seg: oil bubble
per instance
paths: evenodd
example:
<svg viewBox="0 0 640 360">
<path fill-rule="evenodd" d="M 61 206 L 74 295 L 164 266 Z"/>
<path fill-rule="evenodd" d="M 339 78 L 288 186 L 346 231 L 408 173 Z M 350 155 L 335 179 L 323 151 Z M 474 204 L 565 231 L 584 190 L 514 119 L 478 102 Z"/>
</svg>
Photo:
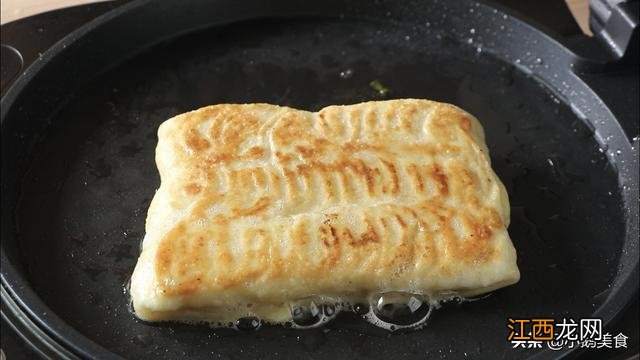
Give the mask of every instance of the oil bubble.
<svg viewBox="0 0 640 360">
<path fill-rule="evenodd" d="M 349 68 L 349 69 L 344 70 L 339 73 L 340 78 L 344 79 L 348 79 L 352 77 L 354 72 L 353 69 Z"/>
<path fill-rule="evenodd" d="M 322 307 L 313 299 L 302 299 L 289 304 L 292 318 L 292 326 L 295 328 L 313 328 L 319 326 L 324 322 L 325 316 Z"/>
<path fill-rule="evenodd" d="M 352 311 L 356 314 L 361 316 L 367 314 L 370 310 L 369 305 L 365 304 L 356 304 L 352 307 Z"/>
<path fill-rule="evenodd" d="M 429 302 L 421 295 L 401 292 L 391 292 L 378 295 L 370 299 L 370 309 L 368 313 L 363 316 L 366 320 L 374 325 L 391 331 L 414 328 L 420 328 L 426 324 L 432 312 L 433 308 Z"/>
<path fill-rule="evenodd" d="M 325 316 L 330 317 L 334 316 L 336 313 L 336 308 L 334 305 L 330 304 L 325 304 L 323 307 L 323 312 Z"/>
<path fill-rule="evenodd" d="M 261 327 L 262 323 L 260 319 L 256 317 L 244 317 L 237 320 L 236 321 L 235 326 L 238 330 L 245 331 L 255 331 L 259 329 Z"/>
</svg>

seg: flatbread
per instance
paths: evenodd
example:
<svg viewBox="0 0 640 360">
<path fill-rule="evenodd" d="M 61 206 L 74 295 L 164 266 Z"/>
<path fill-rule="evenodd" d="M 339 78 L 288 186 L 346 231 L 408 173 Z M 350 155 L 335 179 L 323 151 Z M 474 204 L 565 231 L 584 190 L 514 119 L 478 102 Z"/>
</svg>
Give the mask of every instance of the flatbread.
<svg viewBox="0 0 640 360">
<path fill-rule="evenodd" d="M 405 99 L 327 107 L 315 113 L 267 104 L 223 104 L 206 107 L 168 119 L 159 127 L 156 161 L 162 182 L 149 207 L 142 252 L 132 277 L 131 293 L 136 314 L 143 320 L 226 321 L 253 315 L 270 322 L 290 321 L 289 303 L 314 296 L 350 302 L 366 301 L 369 295 L 391 291 L 405 291 L 435 299 L 482 294 L 519 281 L 515 250 L 508 235 L 509 203 L 505 188 L 492 169 L 482 127 L 473 116 L 452 105 L 425 100 Z"/>
</svg>

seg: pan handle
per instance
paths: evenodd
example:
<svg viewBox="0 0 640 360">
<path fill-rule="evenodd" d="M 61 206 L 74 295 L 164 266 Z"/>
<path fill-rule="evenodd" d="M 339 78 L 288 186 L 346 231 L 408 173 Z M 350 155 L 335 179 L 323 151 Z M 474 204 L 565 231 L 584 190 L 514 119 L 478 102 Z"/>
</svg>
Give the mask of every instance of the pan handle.
<svg viewBox="0 0 640 360">
<path fill-rule="evenodd" d="M 593 38 L 585 36 L 570 38 L 565 38 L 563 43 L 572 53 L 570 63 L 572 72 L 596 92 L 616 118 L 631 143 L 639 134 L 637 114 L 639 105 L 637 101 L 639 94 L 637 66 L 638 62 L 639 22 L 639 10 L 640 0 L 590 0 L 590 18 L 589 24 L 594 36 Z"/>
<path fill-rule="evenodd" d="M 639 16 L 640 0 L 590 0 L 589 4 L 590 10 L 590 17 L 589 21 L 591 30 L 610 52 L 614 59 L 626 63 L 632 61 L 638 61 L 639 37 Z"/>
</svg>

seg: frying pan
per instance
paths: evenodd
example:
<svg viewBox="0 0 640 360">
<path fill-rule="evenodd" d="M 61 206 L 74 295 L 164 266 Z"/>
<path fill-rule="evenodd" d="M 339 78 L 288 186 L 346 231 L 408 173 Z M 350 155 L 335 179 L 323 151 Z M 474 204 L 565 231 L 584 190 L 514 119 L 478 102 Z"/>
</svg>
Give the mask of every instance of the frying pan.
<svg viewBox="0 0 640 360">
<path fill-rule="evenodd" d="M 43 356 L 69 358 L 354 358 L 552 358 L 575 354 L 575 348 L 560 351 L 512 349 L 507 340 L 507 318 L 602 318 L 606 332 L 638 292 L 638 134 L 637 1 L 601 6 L 591 21 L 599 39 L 567 39 L 553 36 L 520 20 L 498 5 L 471 1 L 330 1 L 301 3 L 293 1 L 153 1 L 138 0 L 111 11 L 65 37 L 26 69 L 2 98 L 2 316 Z M 476 115 L 484 125 L 494 168 L 509 190 L 512 209 L 511 236 L 517 250 L 522 279 L 518 284 L 495 292 L 485 299 L 437 310 L 424 330 L 390 334 L 366 325 L 355 316 L 344 314 L 325 328 L 303 331 L 269 325 L 254 333 L 212 329 L 204 325 L 150 324 L 136 320 L 130 312 L 126 285 L 139 253 L 147 207 L 159 183 L 153 159 L 158 124 L 171 116 L 209 104 L 232 102 L 269 102 L 313 111 L 327 105 L 404 97 L 426 98 L 453 103 Z M 376 79 L 391 91 L 383 95 L 368 85 Z"/>
</svg>

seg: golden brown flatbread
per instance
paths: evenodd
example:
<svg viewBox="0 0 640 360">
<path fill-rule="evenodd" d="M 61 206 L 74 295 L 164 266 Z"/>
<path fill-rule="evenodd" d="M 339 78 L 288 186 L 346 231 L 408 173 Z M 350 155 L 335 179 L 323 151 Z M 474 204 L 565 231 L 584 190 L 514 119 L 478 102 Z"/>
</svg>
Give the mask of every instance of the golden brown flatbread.
<svg viewBox="0 0 640 360">
<path fill-rule="evenodd" d="M 146 321 L 179 320 L 227 321 L 251 315 L 275 322 L 291 320 L 288 303 L 313 296 L 352 302 L 365 300 L 371 294 L 402 290 L 434 299 L 482 294 L 519 281 L 516 254 L 506 229 L 509 223 L 509 202 L 504 186 L 492 170 L 481 124 L 471 115 L 452 105 L 424 100 L 406 99 L 370 102 L 346 106 L 329 106 L 315 113 L 267 104 L 220 104 L 172 117 L 159 127 L 156 160 L 162 183 L 149 207 L 143 249 L 132 277 L 131 292 L 135 314 Z"/>
</svg>

